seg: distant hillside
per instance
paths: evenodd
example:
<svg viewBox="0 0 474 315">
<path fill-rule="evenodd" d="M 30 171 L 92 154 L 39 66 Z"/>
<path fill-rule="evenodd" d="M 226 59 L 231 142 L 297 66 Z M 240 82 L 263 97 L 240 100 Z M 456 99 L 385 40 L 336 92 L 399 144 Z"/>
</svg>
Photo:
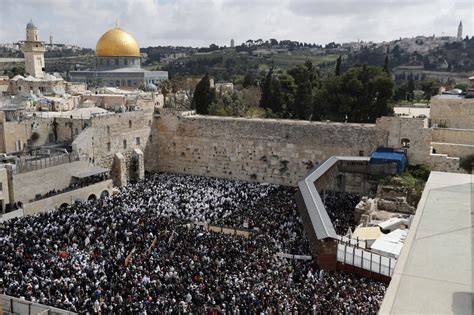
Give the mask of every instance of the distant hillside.
<svg viewBox="0 0 474 315">
<path fill-rule="evenodd" d="M 258 75 L 262 72 L 266 72 L 272 66 L 276 68 L 285 69 L 309 60 L 315 65 L 324 68 L 334 64 L 338 56 L 336 55 L 317 55 L 312 53 L 310 49 L 305 48 L 292 51 L 266 49 L 268 50 L 256 50 L 248 52 L 238 52 L 233 49 L 226 49 L 203 53 L 196 53 L 186 57 L 171 61 L 167 64 L 163 65 L 161 69 L 169 71 L 170 76 L 201 76 L 206 73 L 208 73 L 219 81 L 230 81 L 238 77 L 246 75 Z"/>
</svg>

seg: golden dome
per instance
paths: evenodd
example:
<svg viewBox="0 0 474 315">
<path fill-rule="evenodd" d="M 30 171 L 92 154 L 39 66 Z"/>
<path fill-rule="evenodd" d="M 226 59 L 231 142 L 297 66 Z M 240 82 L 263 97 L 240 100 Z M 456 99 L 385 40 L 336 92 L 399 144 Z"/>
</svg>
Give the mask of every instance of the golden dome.
<svg viewBox="0 0 474 315">
<path fill-rule="evenodd" d="M 96 45 L 96 56 L 101 57 L 140 57 L 140 50 L 137 42 L 131 34 L 120 28 L 116 27 L 108 31 L 101 36 Z"/>
</svg>

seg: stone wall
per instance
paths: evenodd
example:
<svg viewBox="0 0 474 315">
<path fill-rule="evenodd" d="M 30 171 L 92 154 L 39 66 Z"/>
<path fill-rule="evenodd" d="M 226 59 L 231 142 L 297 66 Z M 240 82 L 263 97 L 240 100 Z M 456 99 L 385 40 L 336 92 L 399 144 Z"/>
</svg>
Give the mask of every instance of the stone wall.
<svg viewBox="0 0 474 315">
<path fill-rule="evenodd" d="M 151 156 L 147 156 L 149 144 L 157 139 L 150 136 L 153 122 L 153 111 L 135 111 L 91 118 L 89 127 L 76 138 L 73 143 L 73 150 L 79 153 L 82 158 L 89 160 L 95 164 L 110 169 L 112 168 L 113 161 L 115 153 L 121 153 L 125 159 L 126 165 L 125 169 L 119 168 L 126 172 L 125 176 L 128 180 L 130 167 L 130 162 L 136 148 L 141 150 L 148 161 L 152 161 L 157 157 Z"/>
<path fill-rule="evenodd" d="M 443 124 L 450 128 L 474 129 L 474 99 L 465 99 L 461 98 L 457 99 L 439 99 L 435 98 L 431 100 L 431 105 L 430 116 L 433 124 Z"/>
<path fill-rule="evenodd" d="M 429 157 L 429 164 L 431 167 L 432 171 L 446 172 L 457 173 L 465 173 L 465 171 L 459 167 L 460 158 L 456 157 L 450 157 L 446 154 L 430 154 Z"/>
<path fill-rule="evenodd" d="M 432 141 L 435 142 L 453 143 L 457 144 L 461 144 L 474 145 L 474 129 L 460 129 L 438 128 L 434 128 L 432 131 Z"/>
<path fill-rule="evenodd" d="M 411 164 L 429 164 L 430 144 L 432 137 L 432 129 L 428 128 L 428 123 L 426 119 L 409 118 L 399 117 L 381 117 L 376 121 L 377 128 L 384 130 L 388 132 L 387 146 L 393 148 L 402 148 L 402 140 L 406 139 L 409 140 L 409 147 L 407 150 L 409 162 Z"/>
<path fill-rule="evenodd" d="M 49 135 L 51 131 L 50 121 L 45 119 L 28 119 L 20 121 L 6 121 L 4 112 L 0 112 L 0 153 L 9 153 L 19 151 L 26 147 L 29 142 L 35 145 L 39 145 L 47 143 L 49 139 Z M 34 142 L 30 140 L 33 133 L 38 134 L 38 139 Z"/>
<path fill-rule="evenodd" d="M 387 133 L 374 125 L 350 124 L 266 119 L 228 118 L 181 114 L 162 108 L 160 117 L 156 119 L 157 128 L 152 128 L 152 136 L 158 138 L 158 143 L 151 144 L 146 155 L 146 167 L 150 170 L 155 170 L 254 181 L 275 183 L 295 186 L 299 178 L 304 175 L 316 164 L 333 155 L 357 156 L 361 154 L 367 156 L 377 147 L 386 145 Z"/>
<path fill-rule="evenodd" d="M 2 168 L 1 170 L 0 168 L 0 202 L 1 200 L 0 209 L 0 213 L 3 213 L 5 209 L 6 205 L 10 203 L 10 194 L 8 180 L 8 175 L 7 170 L 6 168 Z"/>
<path fill-rule="evenodd" d="M 5 121 L 5 113 L 0 111 L 0 153 L 9 153 L 18 151 L 19 145 L 22 149 L 31 146 L 37 146 L 54 142 L 54 136 L 53 125 L 56 121 L 57 131 L 57 141 L 62 142 L 69 142 L 80 134 L 90 123 L 88 120 L 83 119 L 57 118 L 41 118 L 37 117 L 24 119 L 20 121 Z M 39 137 L 34 141 L 32 139 L 33 132 Z"/>
<path fill-rule="evenodd" d="M 474 145 L 462 144 L 445 143 L 437 142 L 432 142 L 431 145 L 433 149 L 433 153 L 434 152 L 441 154 L 445 154 L 451 157 L 465 158 L 466 157 L 474 154 Z"/>
<path fill-rule="evenodd" d="M 64 164 L 57 166 L 46 168 L 35 171 L 14 175 L 13 176 L 14 203 L 19 201 L 25 204 L 36 197 L 37 194 L 45 194 L 53 190 L 58 190 L 67 187 L 71 182 L 73 174 L 77 174 L 85 171 L 89 168 L 89 164 L 84 161 L 78 161 L 72 163 Z"/>
<path fill-rule="evenodd" d="M 113 185 L 112 180 L 108 180 L 97 183 L 81 188 L 56 195 L 29 203 L 23 205 L 24 215 L 29 215 L 54 209 L 59 207 L 64 204 L 70 205 L 77 201 L 83 202 L 89 199 L 93 195 L 95 199 L 99 199 L 104 191 L 109 196 L 113 194 Z"/>
</svg>

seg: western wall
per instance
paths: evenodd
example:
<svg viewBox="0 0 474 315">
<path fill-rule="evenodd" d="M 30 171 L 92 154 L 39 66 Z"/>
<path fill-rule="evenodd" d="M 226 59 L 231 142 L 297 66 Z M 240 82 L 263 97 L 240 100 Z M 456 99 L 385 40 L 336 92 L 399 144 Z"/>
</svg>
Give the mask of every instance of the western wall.
<svg viewBox="0 0 474 315">
<path fill-rule="evenodd" d="M 372 124 L 351 124 L 265 119 L 228 118 L 193 115 L 189 113 L 180 113 L 162 109 L 151 134 L 158 137 L 158 142 L 150 144 L 146 157 L 146 169 L 153 170 L 219 177 L 251 181 L 265 182 L 295 186 L 299 178 L 324 159 L 334 155 L 369 155 L 376 147 L 386 145 L 387 133 Z"/>
</svg>

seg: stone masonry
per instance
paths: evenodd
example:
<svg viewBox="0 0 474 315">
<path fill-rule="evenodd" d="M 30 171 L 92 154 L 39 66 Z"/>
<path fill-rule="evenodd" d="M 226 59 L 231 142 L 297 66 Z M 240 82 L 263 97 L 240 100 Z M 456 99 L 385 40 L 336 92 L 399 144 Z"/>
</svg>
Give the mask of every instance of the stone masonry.
<svg viewBox="0 0 474 315">
<path fill-rule="evenodd" d="M 146 160 L 147 169 L 172 172 L 281 184 L 295 186 L 299 178 L 324 159 L 334 155 L 356 156 L 361 155 L 368 156 L 377 146 L 386 146 L 387 132 L 369 124 L 358 124 L 326 123 L 301 121 L 262 119 L 228 118 L 181 114 L 163 109 L 157 121 L 157 127 L 152 133 L 157 133 L 158 141 L 148 149 L 155 158 Z"/>
</svg>

